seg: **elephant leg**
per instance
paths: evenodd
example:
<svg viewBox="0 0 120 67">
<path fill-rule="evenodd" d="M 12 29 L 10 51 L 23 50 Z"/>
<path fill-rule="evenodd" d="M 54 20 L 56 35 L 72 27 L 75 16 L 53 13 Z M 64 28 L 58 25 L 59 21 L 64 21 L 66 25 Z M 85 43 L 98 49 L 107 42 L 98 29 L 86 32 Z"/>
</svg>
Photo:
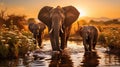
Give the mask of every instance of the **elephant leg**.
<svg viewBox="0 0 120 67">
<path fill-rule="evenodd" d="M 70 32 L 70 28 L 68 31 L 67 29 L 66 40 L 66 44 L 65 44 L 67 48 L 67 42 L 69 38 Z"/>
<path fill-rule="evenodd" d="M 93 48 L 95 51 L 96 42 L 94 42 L 93 44 Z"/>
<path fill-rule="evenodd" d="M 37 37 L 34 33 L 34 37 L 35 39 L 34 44 L 36 44 Z"/>
<path fill-rule="evenodd" d="M 38 38 L 38 45 L 41 49 L 42 47 L 42 33 L 41 33 L 37 36 Z"/>
<path fill-rule="evenodd" d="M 92 51 L 93 41 L 91 40 L 89 40 L 89 51 Z"/>
<path fill-rule="evenodd" d="M 63 48 L 67 47 L 66 42 L 66 35 L 64 34 L 65 32 L 62 34 L 61 35 L 61 49 L 65 49 Z"/>
<path fill-rule="evenodd" d="M 88 51 L 88 45 L 86 41 L 84 40 L 83 39 L 84 50 L 87 51 Z"/>
<path fill-rule="evenodd" d="M 91 46 L 92 48 L 92 44 L 89 44 L 89 51 L 92 51 Z"/>
<path fill-rule="evenodd" d="M 84 46 L 84 50 L 86 51 L 90 51 L 88 49 L 88 44 L 85 44 Z"/>
<path fill-rule="evenodd" d="M 95 51 L 95 47 L 97 42 L 97 37 L 95 35 L 93 44 L 93 48 Z"/>
<path fill-rule="evenodd" d="M 64 28 L 64 33 L 60 33 L 61 39 L 61 49 L 63 49 L 67 47 L 67 41 L 69 37 L 71 28 L 71 26 L 69 27 L 65 29 Z"/>
</svg>

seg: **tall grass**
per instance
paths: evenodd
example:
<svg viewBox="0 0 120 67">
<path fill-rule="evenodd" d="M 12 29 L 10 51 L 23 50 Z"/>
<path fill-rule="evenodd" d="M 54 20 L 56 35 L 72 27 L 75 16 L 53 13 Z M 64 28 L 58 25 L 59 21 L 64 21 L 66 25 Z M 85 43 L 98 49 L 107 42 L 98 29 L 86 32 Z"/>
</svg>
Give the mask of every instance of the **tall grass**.
<svg viewBox="0 0 120 67">
<path fill-rule="evenodd" d="M 102 30 L 102 31 L 99 35 L 98 43 L 99 42 L 101 45 L 102 43 L 104 47 L 105 45 L 106 49 L 108 47 L 110 51 L 111 51 L 116 52 L 117 50 L 117 52 L 120 51 L 120 25 L 116 24 L 112 24 L 110 25 L 104 26 L 106 25 L 101 26 Z M 113 51 L 113 50 L 114 50 L 114 51 Z"/>
</svg>

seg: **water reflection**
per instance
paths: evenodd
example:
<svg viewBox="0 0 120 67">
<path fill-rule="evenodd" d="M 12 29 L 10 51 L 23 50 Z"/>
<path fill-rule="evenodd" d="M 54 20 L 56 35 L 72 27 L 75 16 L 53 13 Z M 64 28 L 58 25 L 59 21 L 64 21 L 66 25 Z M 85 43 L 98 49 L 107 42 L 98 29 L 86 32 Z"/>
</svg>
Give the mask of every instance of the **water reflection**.
<svg viewBox="0 0 120 67">
<path fill-rule="evenodd" d="M 59 54 L 56 54 L 52 55 L 51 61 L 49 65 L 49 67 L 74 67 L 73 64 L 73 63 L 70 57 L 70 54 L 66 53 L 68 52 L 66 51 L 63 52 Z"/>
<path fill-rule="evenodd" d="M 103 65 L 106 66 L 120 66 L 120 56 L 118 56 L 110 54 L 106 54 L 104 58 L 104 64 Z M 102 65 L 101 65 L 101 66 L 102 66 Z"/>
<path fill-rule="evenodd" d="M 17 67 L 25 67 L 23 62 L 24 62 L 22 58 L 19 58 Z"/>
<path fill-rule="evenodd" d="M 83 43 L 81 42 L 72 41 L 68 41 L 68 46 L 66 50 L 65 50 L 60 54 L 58 54 L 52 55 L 52 51 L 51 47 L 50 42 L 49 40 L 42 42 L 44 43 L 44 47 L 43 48 L 39 50 L 35 50 L 35 51 L 30 53 L 30 55 L 28 55 L 24 58 L 20 58 L 15 60 L 0 60 L 0 67 L 119 67 L 120 65 L 120 57 L 111 54 L 105 53 L 106 49 L 105 48 L 100 46 L 96 46 L 96 51 L 94 52 L 88 52 L 88 53 L 84 51 Z M 35 55 L 37 56 L 34 56 Z"/>
<path fill-rule="evenodd" d="M 87 67 L 95 67 L 99 65 L 99 58 L 100 58 L 97 53 L 98 52 L 85 52 L 84 55 L 82 62 L 84 64 L 80 66 Z"/>
</svg>

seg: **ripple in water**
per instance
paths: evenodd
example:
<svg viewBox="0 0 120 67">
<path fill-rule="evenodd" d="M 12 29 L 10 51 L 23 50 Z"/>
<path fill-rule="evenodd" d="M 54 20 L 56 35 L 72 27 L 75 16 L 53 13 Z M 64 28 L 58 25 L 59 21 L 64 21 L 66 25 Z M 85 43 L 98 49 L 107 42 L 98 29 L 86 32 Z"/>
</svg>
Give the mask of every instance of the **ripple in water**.
<svg viewBox="0 0 120 67">
<path fill-rule="evenodd" d="M 50 41 L 48 40 L 43 42 L 44 46 L 42 49 L 38 49 L 30 53 L 30 55 L 25 57 L 26 58 L 20 58 L 17 60 L 8 60 L 2 61 L 1 59 L 0 63 L 0 67 L 119 67 L 120 65 L 120 57 L 113 55 L 105 53 L 106 49 L 105 48 L 98 45 L 97 47 L 96 45 L 96 51 L 92 52 L 86 52 L 85 53 L 84 48 L 82 44 L 84 43 L 77 41 L 78 42 L 74 41 L 68 41 L 68 47 L 63 51 L 64 52 L 58 55 L 52 55 L 52 49 L 50 43 Z"/>
</svg>

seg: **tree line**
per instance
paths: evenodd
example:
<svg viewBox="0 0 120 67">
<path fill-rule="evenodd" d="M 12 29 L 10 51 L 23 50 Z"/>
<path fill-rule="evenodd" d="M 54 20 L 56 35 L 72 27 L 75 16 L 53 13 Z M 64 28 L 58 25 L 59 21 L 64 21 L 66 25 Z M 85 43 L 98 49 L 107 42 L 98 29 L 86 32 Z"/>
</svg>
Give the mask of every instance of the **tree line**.
<svg viewBox="0 0 120 67">
<path fill-rule="evenodd" d="M 23 16 L 13 14 L 7 15 L 6 11 L 7 13 L 7 10 L 5 9 L 1 9 L 0 12 L 0 29 L 4 23 L 8 29 L 9 28 L 10 28 L 11 25 L 16 25 L 19 30 L 20 30 L 24 29 L 24 25 L 28 24 L 27 23 L 26 18 L 25 20 L 26 16 L 25 15 L 21 15 Z"/>
</svg>

